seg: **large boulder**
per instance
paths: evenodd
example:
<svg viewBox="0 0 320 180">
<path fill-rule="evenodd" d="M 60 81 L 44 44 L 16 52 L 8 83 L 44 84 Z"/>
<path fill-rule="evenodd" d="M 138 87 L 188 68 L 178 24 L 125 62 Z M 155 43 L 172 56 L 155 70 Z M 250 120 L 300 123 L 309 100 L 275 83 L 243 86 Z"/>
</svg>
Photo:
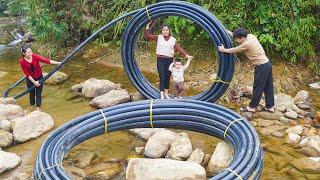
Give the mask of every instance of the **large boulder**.
<svg viewBox="0 0 320 180">
<path fill-rule="evenodd" d="M 170 145 L 170 149 L 167 153 L 166 156 L 166 158 L 177 160 L 185 160 L 189 157 L 192 152 L 192 145 L 187 133 L 178 133 L 175 139 Z"/>
<path fill-rule="evenodd" d="M 56 72 L 52 75 L 52 76 L 47 79 L 46 83 L 52 85 L 57 85 L 62 83 L 68 79 L 68 75 L 62 72 L 58 71 Z M 44 77 L 45 76 L 49 73 L 43 73 Z"/>
<path fill-rule="evenodd" d="M 13 142 L 13 135 L 11 133 L 1 130 L 0 131 L 0 148 L 6 147 L 10 146 Z"/>
<path fill-rule="evenodd" d="M 13 153 L 5 152 L 1 150 L 0 151 L 0 174 L 4 172 L 5 171 L 12 169 L 18 166 L 21 162 L 21 160 L 19 156 Z"/>
<path fill-rule="evenodd" d="M 89 79 L 83 83 L 83 84 L 81 92 L 84 97 L 89 98 L 94 98 L 105 94 L 112 90 L 116 89 L 117 88 L 116 84 L 108 80 L 100 80 L 93 78 L 91 78 Z"/>
<path fill-rule="evenodd" d="M 95 97 L 90 103 L 91 106 L 98 108 L 104 108 L 119 104 L 131 101 L 130 96 L 126 89 L 122 89 L 120 90 L 112 90 L 109 92 L 101 96 Z"/>
<path fill-rule="evenodd" d="M 207 167 L 209 173 L 211 174 L 215 174 L 224 169 L 230 164 L 233 158 L 233 150 L 231 146 L 225 142 L 219 142 L 217 145 L 215 150 L 213 154 L 212 155 Z"/>
<path fill-rule="evenodd" d="M 299 146 L 303 148 L 307 148 L 311 150 L 316 153 L 317 156 L 320 156 L 320 136 L 316 135 L 318 136 L 315 136 L 307 137 L 300 141 Z"/>
<path fill-rule="evenodd" d="M 0 116 L 2 116 L 9 120 L 19 117 L 24 116 L 24 111 L 20 106 L 12 104 L 0 104 Z"/>
<path fill-rule="evenodd" d="M 200 165 L 196 163 L 183 161 L 179 161 L 167 159 L 154 159 L 137 158 L 133 159 L 130 159 L 126 170 L 126 179 L 130 180 L 155 179 L 159 180 L 180 179 L 206 180 L 206 173 L 204 168 Z"/>
<path fill-rule="evenodd" d="M 151 137 L 146 144 L 145 149 L 144 155 L 147 157 L 152 158 L 161 158 L 165 156 L 169 149 L 171 143 L 175 140 L 177 134 L 169 130 L 165 130 L 163 131 L 155 133 L 152 137 L 151 135 Z"/>
<path fill-rule="evenodd" d="M 129 131 L 140 138 L 141 138 L 147 141 L 147 139 L 148 141 L 150 137 L 157 132 L 159 132 L 165 130 L 164 128 L 136 128 L 134 129 L 130 129 Z"/>
<path fill-rule="evenodd" d="M 23 142 L 36 138 L 52 129 L 54 125 L 54 122 L 52 118 L 49 114 L 43 112 L 37 111 L 33 111 L 33 112 L 24 117 L 15 119 L 13 121 L 13 132 L 14 140 L 18 142 Z"/>
</svg>

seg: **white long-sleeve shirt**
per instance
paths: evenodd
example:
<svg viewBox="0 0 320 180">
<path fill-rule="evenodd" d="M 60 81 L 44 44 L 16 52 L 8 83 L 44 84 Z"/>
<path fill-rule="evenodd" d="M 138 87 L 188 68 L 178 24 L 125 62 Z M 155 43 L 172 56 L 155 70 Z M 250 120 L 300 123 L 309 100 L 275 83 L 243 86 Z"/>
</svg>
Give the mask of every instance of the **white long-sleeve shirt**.
<svg viewBox="0 0 320 180">
<path fill-rule="evenodd" d="M 184 80 L 184 72 L 187 67 L 185 66 L 181 66 L 181 68 L 177 68 L 172 65 L 175 63 L 171 63 L 169 67 L 169 71 L 173 72 L 172 73 L 173 81 L 176 82 L 183 82 Z"/>
</svg>

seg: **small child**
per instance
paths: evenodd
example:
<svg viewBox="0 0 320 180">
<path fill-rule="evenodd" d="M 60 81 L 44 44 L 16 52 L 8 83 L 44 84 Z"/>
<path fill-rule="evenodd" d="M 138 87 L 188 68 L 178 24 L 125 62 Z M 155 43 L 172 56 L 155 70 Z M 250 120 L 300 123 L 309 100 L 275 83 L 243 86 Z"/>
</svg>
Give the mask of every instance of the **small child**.
<svg viewBox="0 0 320 180">
<path fill-rule="evenodd" d="M 187 63 L 183 66 L 181 62 L 181 59 L 177 58 L 176 58 L 173 63 L 171 63 L 169 67 L 169 71 L 171 71 L 173 79 L 173 90 L 174 98 L 177 99 L 181 99 L 183 98 L 184 90 L 184 71 L 188 68 L 190 64 L 191 58 L 188 58 L 188 59 Z"/>
</svg>

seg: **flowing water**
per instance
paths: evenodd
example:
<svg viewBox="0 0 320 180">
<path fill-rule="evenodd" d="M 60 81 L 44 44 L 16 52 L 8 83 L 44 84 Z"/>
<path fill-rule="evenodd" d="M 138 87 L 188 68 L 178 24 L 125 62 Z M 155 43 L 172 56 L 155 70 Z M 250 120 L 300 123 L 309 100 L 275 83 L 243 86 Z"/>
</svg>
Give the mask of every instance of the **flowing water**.
<svg viewBox="0 0 320 180">
<path fill-rule="evenodd" d="M 127 78 L 122 68 L 98 64 L 98 63 L 88 66 L 88 62 L 93 59 L 87 58 L 75 57 L 72 61 L 64 66 L 61 70 L 69 75 L 69 79 L 61 85 L 55 86 L 45 85 L 43 93 L 43 111 L 49 113 L 53 118 L 55 122 L 54 129 L 66 122 L 85 113 L 97 110 L 89 106 L 90 100 L 79 97 L 74 97 L 70 90 L 71 86 L 82 82 L 90 78 L 107 79 L 117 83 L 121 83 L 122 88 L 126 89 L 131 93 L 136 91 Z M 294 158 L 304 157 L 293 147 L 286 146 L 284 139 L 265 137 L 261 137 L 261 141 L 265 148 L 265 159 L 262 179 L 320 179 L 320 175 L 306 174 L 295 169 L 287 163 Z M 79 152 L 85 150 L 96 152 L 98 161 L 104 162 L 108 160 L 116 159 L 125 160 L 129 157 L 134 156 L 134 147 L 138 146 L 142 146 L 144 142 L 125 131 L 111 133 L 93 138 L 75 147 L 70 154 Z M 15 153 L 22 157 L 22 164 L 15 169 L 1 175 L 0 179 L 4 179 L 16 176 L 22 172 L 32 172 L 37 153 L 43 141 L 49 133 L 48 133 L 36 139 L 21 144 L 17 144 L 4 150 Z M 18 62 L 19 54 L 18 50 L 11 50 L 0 55 L 0 70 L 8 72 L 6 76 L 0 79 L 0 92 L 2 92 L 11 84 L 23 75 Z M 219 139 L 196 133 L 189 132 L 194 147 L 199 147 L 205 149 L 206 153 L 212 153 Z M 311 91 L 313 103 L 316 110 L 320 111 L 320 100 L 318 92 Z M 16 102 L 25 109 L 29 110 L 28 99 L 27 95 Z M 155 85 L 158 76 L 155 74 L 144 72 L 145 76 Z M 10 93 L 11 95 L 25 90 L 25 85 L 24 83 Z M 48 72 L 52 67 L 48 66 L 43 69 Z"/>
</svg>

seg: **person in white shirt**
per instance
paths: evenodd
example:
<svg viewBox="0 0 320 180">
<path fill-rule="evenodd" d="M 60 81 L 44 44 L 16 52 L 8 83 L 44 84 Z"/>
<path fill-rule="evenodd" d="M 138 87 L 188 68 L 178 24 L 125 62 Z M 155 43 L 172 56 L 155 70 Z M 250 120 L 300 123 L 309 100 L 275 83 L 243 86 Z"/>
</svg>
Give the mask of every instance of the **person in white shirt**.
<svg viewBox="0 0 320 180">
<path fill-rule="evenodd" d="M 170 81 L 171 72 L 168 70 L 169 66 L 173 61 L 173 57 L 175 52 L 176 51 L 183 55 L 183 56 L 188 58 L 192 57 L 177 43 L 175 38 L 170 35 L 170 30 L 168 25 L 163 25 L 162 28 L 162 33 L 159 35 L 153 35 L 151 31 L 150 26 L 152 22 L 149 22 L 146 27 L 146 29 L 144 33 L 145 37 L 149 39 L 157 42 L 156 54 L 157 56 L 157 68 L 160 80 L 160 86 L 159 84 L 160 94 L 160 98 L 162 99 L 167 98 L 165 99 L 170 99 L 168 92 Z"/>
<path fill-rule="evenodd" d="M 173 92 L 175 99 L 181 99 L 183 98 L 184 90 L 184 71 L 189 67 L 190 63 L 190 62 L 192 58 L 190 57 L 185 65 L 182 65 L 181 60 L 182 59 L 176 58 L 174 62 L 170 64 L 169 69 L 169 70 L 172 74 L 173 82 Z"/>
</svg>

